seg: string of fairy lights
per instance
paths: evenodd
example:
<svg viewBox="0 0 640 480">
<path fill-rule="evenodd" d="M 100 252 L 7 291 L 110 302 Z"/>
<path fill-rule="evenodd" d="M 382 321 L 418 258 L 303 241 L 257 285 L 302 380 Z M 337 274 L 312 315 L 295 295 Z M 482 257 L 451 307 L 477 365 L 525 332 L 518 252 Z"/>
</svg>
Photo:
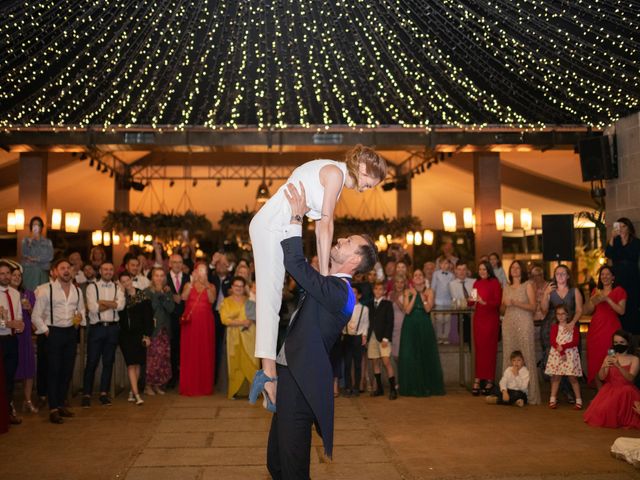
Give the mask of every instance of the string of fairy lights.
<svg viewBox="0 0 640 480">
<path fill-rule="evenodd" d="M 640 1 L 634 0 L 479 0 L 426 2 L 422 0 L 245 0 L 44 0 L 36 2 L 6 1 L 0 7 L 0 128 L 44 125 L 65 128 L 151 126 L 158 129 L 203 126 L 214 129 L 253 126 L 261 128 L 308 127 L 340 125 L 365 128 L 386 125 L 414 127 L 445 125 L 482 127 L 497 124 L 534 128 L 552 124 L 583 124 L 601 127 L 640 107 Z"/>
</svg>

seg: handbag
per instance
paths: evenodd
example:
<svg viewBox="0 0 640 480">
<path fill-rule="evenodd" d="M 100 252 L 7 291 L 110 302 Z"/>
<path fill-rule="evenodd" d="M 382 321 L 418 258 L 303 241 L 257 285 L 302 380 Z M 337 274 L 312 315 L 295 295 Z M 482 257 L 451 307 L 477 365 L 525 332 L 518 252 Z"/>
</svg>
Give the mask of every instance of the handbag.
<svg viewBox="0 0 640 480">
<path fill-rule="evenodd" d="M 199 293 L 197 298 L 192 307 L 188 313 L 183 313 L 180 318 L 180 323 L 183 324 L 187 324 L 191 322 L 191 316 L 195 307 L 198 303 L 203 293 L 205 292 L 206 288 Z"/>
</svg>

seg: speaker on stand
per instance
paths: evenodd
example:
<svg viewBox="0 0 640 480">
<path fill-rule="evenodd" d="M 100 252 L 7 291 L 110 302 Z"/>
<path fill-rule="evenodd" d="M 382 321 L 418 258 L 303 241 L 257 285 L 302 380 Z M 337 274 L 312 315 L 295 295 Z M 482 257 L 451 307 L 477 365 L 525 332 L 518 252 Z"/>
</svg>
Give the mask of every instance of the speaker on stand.
<svg viewBox="0 0 640 480">
<path fill-rule="evenodd" d="M 562 214 L 560 215 L 542 215 L 542 223 L 543 261 L 569 261 L 573 262 L 575 259 L 575 243 L 573 214 Z"/>
</svg>

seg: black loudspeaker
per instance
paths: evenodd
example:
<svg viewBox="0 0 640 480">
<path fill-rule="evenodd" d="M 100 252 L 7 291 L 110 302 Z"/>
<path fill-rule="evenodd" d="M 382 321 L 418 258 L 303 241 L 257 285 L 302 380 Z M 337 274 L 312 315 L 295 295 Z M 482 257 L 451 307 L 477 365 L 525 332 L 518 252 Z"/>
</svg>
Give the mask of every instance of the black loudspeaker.
<svg viewBox="0 0 640 480">
<path fill-rule="evenodd" d="M 580 158 L 582 177 L 583 181 L 589 181 L 609 179 L 613 179 L 618 177 L 618 169 L 615 149 L 612 149 L 609 136 L 598 136 L 596 137 L 590 137 L 579 141 L 578 147 Z"/>
<path fill-rule="evenodd" d="M 542 225 L 543 259 L 546 261 L 574 261 L 575 248 L 573 215 L 568 214 L 562 215 L 542 215 Z"/>
</svg>

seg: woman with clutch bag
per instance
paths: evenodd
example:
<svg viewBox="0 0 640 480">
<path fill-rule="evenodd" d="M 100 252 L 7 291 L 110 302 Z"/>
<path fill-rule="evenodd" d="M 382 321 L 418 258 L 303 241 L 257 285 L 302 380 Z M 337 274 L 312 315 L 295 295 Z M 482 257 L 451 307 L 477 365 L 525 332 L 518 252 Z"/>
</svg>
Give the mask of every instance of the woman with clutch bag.
<svg viewBox="0 0 640 480">
<path fill-rule="evenodd" d="M 186 284 L 182 294 L 182 299 L 186 302 L 183 315 L 180 320 L 181 327 L 180 334 L 180 378 L 179 391 L 181 395 L 190 396 L 209 395 L 213 393 L 213 383 L 215 367 L 215 342 L 214 319 L 212 309 L 212 305 L 216 298 L 216 288 L 207 280 L 207 265 L 200 263 L 195 268 L 193 273 L 192 282 Z"/>
</svg>

